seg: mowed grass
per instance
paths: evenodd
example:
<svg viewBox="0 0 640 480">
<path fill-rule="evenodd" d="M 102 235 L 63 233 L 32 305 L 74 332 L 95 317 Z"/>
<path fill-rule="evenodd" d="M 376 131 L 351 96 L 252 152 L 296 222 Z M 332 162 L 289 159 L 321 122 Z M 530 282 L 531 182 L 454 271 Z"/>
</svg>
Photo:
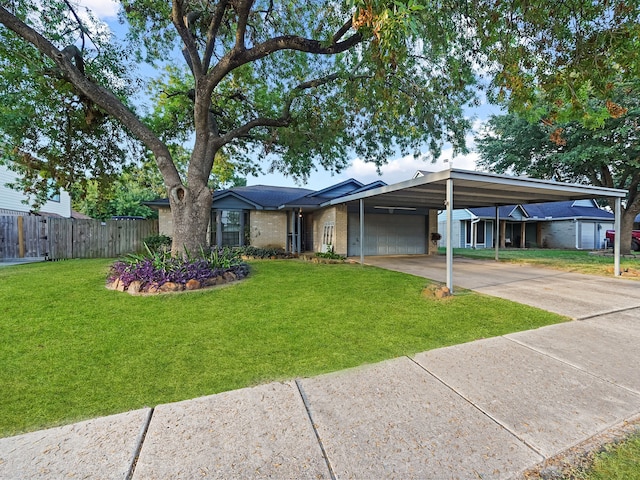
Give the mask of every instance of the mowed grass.
<svg viewBox="0 0 640 480">
<path fill-rule="evenodd" d="M 427 283 L 425 279 L 375 268 L 349 264 L 329 265 L 305 263 L 293 260 L 253 262 L 250 277 L 234 285 L 195 292 L 157 296 L 134 296 L 104 289 L 110 260 L 71 260 L 0 268 L 0 386 L 0 437 L 118 412 L 201 396 L 276 380 L 310 376 L 454 344 L 560 322 L 564 318 L 537 309 L 469 292 L 461 292 L 444 302 L 421 297 L 421 291 Z"/>
<path fill-rule="evenodd" d="M 499 260 L 504 262 L 521 263 L 544 266 L 563 270 L 596 275 L 613 275 L 614 259 L 610 250 L 607 255 L 592 254 L 590 251 L 580 250 L 535 249 L 514 249 L 499 249 Z M 640 253 L 629 257 L 621 258 L 621 264 L 622 277 L 637 278 L 640 268 Z M 454 248 L 454 254 L 471 258 L 488 259 L 495 259 L 495 249 L 470 249 Z M 444 255 L 445 250 L 441 248 L 439 252 Z"/>
<path fill-rule="evenodd" d="M 595 457 L 593 464 L 587 471 L 572 476 L 573 479 L 590 480 L 640 480 L 640 435 L 636 434 L 620 444 L 616 444 L 609 446 L 606 450 Z"/>
</svg>

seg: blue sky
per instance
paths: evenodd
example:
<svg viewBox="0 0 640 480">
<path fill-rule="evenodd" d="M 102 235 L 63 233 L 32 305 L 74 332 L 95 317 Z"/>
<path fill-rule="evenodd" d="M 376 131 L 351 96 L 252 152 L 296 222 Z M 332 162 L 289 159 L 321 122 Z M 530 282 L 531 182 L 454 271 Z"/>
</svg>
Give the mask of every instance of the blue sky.
<svg viewBox="0 0 640 480">
<path fill-rule="evenodd" d="M 323 170 L 313 171 L 305 185 L 296 184 L 292 178 L 279 173 L 261 175 L 256 177 L 250 175 L 247 179 L 247 185 L 258 185 L 301 186 L 312 189 L 320 189 L 350 178 L 355 178 L 363 183 L 367 183 L 377 180 L 382 180 L 389 184 L 411 179 L 417 169 L 433 171 L 439 171 L 451 167 L 472 170 L 476 168 L 477 153 L 473 149 L 473 131 L 467 137 L 467 144 L 471 149 L 471 153 L 453 158 L 451 146 L 445 146 L 440 157 L 433 164 L 426 155 L 417 159 L 412 156 L 394 158 L 381 168 L 382 175 L 378 175 L 373 164 L 364 162 L 357 158 L 351 159 L 350 167 L 338 174 L 333 175 L 329 172 Z M 119 3 L 112 0 L 78 0 L 79 4 L 92 10 L 98 17 L 104 21 L 115 31 L 122 32 L 122 27 L 117 20 L 117 15 Z M 500 113 L 499 108 L 485 103 L 476 108 L 467 110 L 468 117 L 474 119 L 474 130 L 477 130 L 490 115 Z M 264 170 L 269 166 L 263 165 Z"/>
</svg>

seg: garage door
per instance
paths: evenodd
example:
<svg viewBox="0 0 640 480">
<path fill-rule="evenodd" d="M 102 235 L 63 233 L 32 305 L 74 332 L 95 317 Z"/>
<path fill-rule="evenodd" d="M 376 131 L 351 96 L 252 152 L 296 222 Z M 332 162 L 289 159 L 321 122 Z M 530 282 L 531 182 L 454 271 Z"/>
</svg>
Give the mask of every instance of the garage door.
<svg viewBox="0 0 640 480">
<path fill-rule="evenodd" d="M 422 215 L 380 214 L 365 214 L 365 232 L 364 255 L 373 255 L 414 254 L 426 254 L 426 217 Z M 360 226 L 358 214 L 349 214 L 348 221 L 348 256 L 360 256 Z"/>
</svg>

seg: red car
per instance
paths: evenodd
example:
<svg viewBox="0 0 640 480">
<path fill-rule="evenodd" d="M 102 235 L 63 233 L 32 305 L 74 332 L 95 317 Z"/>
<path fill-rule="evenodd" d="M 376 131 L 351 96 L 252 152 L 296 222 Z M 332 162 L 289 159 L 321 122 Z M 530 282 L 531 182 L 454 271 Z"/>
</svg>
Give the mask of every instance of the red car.
<svg viewBox="0 0 640 480">
<path fill-rule="evenodd" d="M 633 230 L 632 233 L 631 246 L 631 250 L 636 251 L 640 251 L 640 230 Z M 608 246 L 613 246 L 615 235 L 615 230 L 606 230 L 606 238 Z"/>
</svg>

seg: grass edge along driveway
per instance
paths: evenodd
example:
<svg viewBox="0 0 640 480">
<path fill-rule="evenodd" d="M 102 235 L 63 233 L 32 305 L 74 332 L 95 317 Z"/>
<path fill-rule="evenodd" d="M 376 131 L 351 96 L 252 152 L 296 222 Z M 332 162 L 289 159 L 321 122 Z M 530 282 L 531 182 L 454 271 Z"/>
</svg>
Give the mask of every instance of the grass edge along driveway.
<svg viewBox="0 0 640 480">
<path fill-rule="evenodd" d="M 322 265 L 293 260 L 252 262 L 250 277 L 232 286 L 180 294 L 138 297 L 105 289 L 105 276 L 112 261 L 101 259 L 42 263 L 0 268 L 0 384 L 4 387 L 0 400 L 0 437 L 159 404 L 183 400 L 272 381 L 311 376 L 473 340 L 544 326 L 566 320 L 556 314 L 464 290 L 444 302 L 425 298 L 420 293 L 428 282 L 422 278 L 361 265 Z"/>
</svg>

